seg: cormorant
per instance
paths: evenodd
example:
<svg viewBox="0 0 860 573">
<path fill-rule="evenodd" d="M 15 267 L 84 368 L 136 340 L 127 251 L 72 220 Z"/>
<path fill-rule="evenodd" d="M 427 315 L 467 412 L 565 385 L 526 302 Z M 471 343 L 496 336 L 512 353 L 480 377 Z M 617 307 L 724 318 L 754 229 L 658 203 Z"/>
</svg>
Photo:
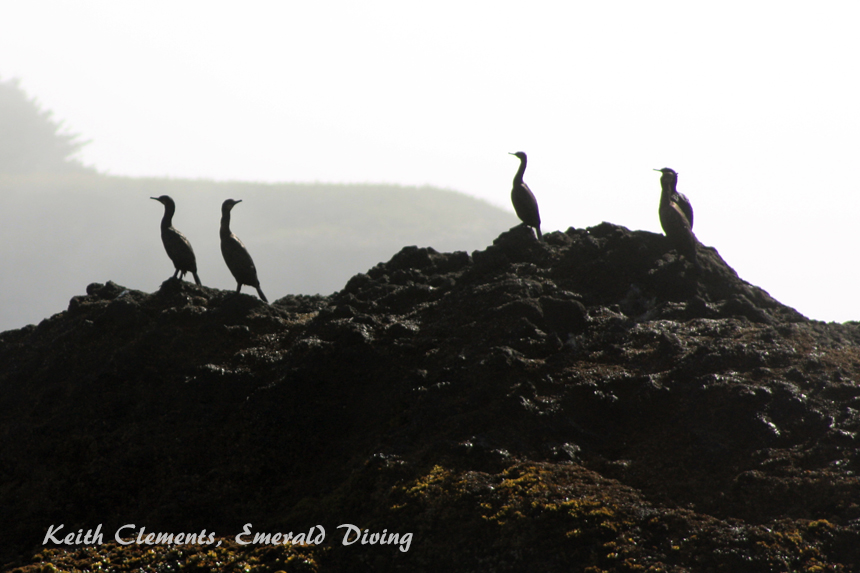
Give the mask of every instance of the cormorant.
<svg viewBox="0 0 860 573">
<path fill-rule="evenodd" d="M 654 169 L 664 174 L 661 177 L 661 187 L 665 189 L 666 184 L 669 186 L 673 202 L 677 203 L 679 207 L 683 212 L 687 218 L 690 224 L 691 230 L 693 226 L 693 209 L 689 200 L 684 194 L 677 191 L 677 185 L 678 173 L 669 168 L 664 168 L 659 170 Z"/>
<path fill-rule="evenodd" d="M 163 195 L 159 197 L 151 197 L 151 199 L 158 201 L 164 205 L 164 213 L 161 223 L 161 236 L 164 247 L 176 270 L 173 277 L 183 279 L 187 272 L 191 272 L 197 285 L 202 285 L 197 273 L 196 259 L 191 244 L 184 235 L 172 226 L 172 219 L 175 212 L 175 204 L 171 197 Z"/>
<path fill-rule="evenodd" d="M 670 168 L 654 169 L 662 173 L 660 181 L 662 190 L 659 209 L 661 225 L 668 239 L 675 249 L 698 268 L 696 256 L 696 238 L 692 231 L 693 219 L 693 209 L 686 196 L 676 190 L 678 174 Z"/>
<path fill-rule="evenodd" d="M 236 294 L 239 293 L 243 284 L 255 287 L 261 300 L 268 302 L 260 287 L 254 263 L 250 255 L 244 245 L 238 237 L 229 230 L 231 208 L 242 200 L 226 199 L 222 205 L 222 214 L 220 226 L 221 252 L 227 265 L 237 282 Z"/>
<path fill-rule="evenodd" d="M 537 233 L 538 239 L 542 241 L 542 234 L 540 228 L 541 221 L 537 201 L 534 195 L 527 185 L 523 180 L 523 176 L 527 163 L 527 157 L 525 152 L 519 151 L 518 152 L 509 154 L 514 155 L 520 159 L 520 166 L 514 178 L 511 194 L 511 199 L 516 213 L 521 220 L 525 225 L 533 227 Z"/>
</svg>

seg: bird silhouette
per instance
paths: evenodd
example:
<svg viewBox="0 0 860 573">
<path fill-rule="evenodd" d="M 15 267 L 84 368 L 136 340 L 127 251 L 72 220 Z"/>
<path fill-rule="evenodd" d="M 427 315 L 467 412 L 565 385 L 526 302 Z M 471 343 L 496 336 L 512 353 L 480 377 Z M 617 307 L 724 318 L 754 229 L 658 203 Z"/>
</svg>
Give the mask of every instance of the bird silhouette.
<svg viewBox="0 0 860 573">
<path fill-rule="evenodd" d="M 196 258 L 190 243 L 184 235 L 172 226 L 172 219 L 175 212 L 175 203 L 172 198 L 166 195 L 150 198 L 164 204 L 164 213 L 161 223 L 161 236 L 164 247 L 176 270 L 173 277 L 183 279 L 187 272 L 191 272 L 197 285 L 202 285 L 197 273 Z"/>
<path fill-rule="evenodd" d="M 525 152 L 520 151 L 510 154 L 520 158 L 520 166 L 514 178 L 511 194 L 511 200 L 516 213 L 522 222 L 526 225 L 534 228 L 537 234 L 538 239 L 542 241 L 542 233 L 540 227 L 541 222 L 538 205 L 537 201 L 533 193 L 523 179 L 524 172 L 527 164 L 527 157 Z"/>
<path fill-rule="evenodd" d="M 243 284 L 255 287 L 261 300 L 268 302 L 260 287 L 255 265 L 245 246 L 237 236 L 230 231 L 231 209 L 242 200 L 226 199 L 222 205 L 222 214 L 220 226 L 220 238 L 222 255 L 229 269 L 237 282 L 236 294 L 239 293 Z"/>
<path fill-rule="evenodd" d="M 698 268 L 696 249 L 696 238 L 692 231 L 693 221 L 693 210 L 689 199 L 677 190 L 678 173 L 668 167 L 654 170 L 661 173 L 661 196 L 659 210 L 659 215 L 662 228 L 671 245 L 683 256 Z"/>
</svg>

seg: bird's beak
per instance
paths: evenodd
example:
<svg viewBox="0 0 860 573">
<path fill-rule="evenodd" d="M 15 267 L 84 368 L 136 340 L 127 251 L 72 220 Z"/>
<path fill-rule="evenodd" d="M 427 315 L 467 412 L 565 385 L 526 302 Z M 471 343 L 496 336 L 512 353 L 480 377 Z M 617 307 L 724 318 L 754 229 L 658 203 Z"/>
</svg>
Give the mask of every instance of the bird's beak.
<svg viewBox="0 0 860 573">
<path fill-rule="evenodd" d="M 236 203 L 242 202 L 242 200 L 236 200 Z"/>
<path fill-rule="evenodd" d="M 149 197 L 154 200 L 158 200 L 158 198 L 154 197 Z"/>
<path fill-rule="evenodd" d="M 661 169 L 654 169 L 654 171 L 661 172 Z"/>
<path fill-rule="evenodd" d="M 516 155 L 516 153 L 514 152 L 509 152 L 510 155 Z"/>
</svg>

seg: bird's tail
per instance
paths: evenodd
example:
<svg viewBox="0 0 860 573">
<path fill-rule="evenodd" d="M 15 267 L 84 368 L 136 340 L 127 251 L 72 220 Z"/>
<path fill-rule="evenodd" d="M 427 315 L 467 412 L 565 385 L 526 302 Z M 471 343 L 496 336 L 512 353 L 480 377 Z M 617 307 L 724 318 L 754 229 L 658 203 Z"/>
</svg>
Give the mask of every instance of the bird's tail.
<svg viewBox="0 0 860 573">
<path fill-rule="evenodd" d="M 542 234 L 541 230 L 539 225 L 535 227 L 539 241 L 543 241 Z"/>
<path fill-rule="evenodd" d="M 200 280 L 198 275 L 197 274 L 197 273 L 192 271 L 193 276 L 195 281 L 198 286 L 202 286 L 201 280 Z"/>
<path fill-rule="evenodd" d="M 259 286 L 257 286 L 256 289 L 258 293 L 260 299 L 267 303 L 268 303 L 268 301 L 263 292 Z"/>
</svg>

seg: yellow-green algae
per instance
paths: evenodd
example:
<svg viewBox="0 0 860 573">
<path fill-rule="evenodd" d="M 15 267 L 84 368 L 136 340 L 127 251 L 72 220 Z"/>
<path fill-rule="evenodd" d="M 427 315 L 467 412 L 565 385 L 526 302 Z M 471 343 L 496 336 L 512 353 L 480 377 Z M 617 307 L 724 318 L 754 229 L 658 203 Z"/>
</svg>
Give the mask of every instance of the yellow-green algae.
<svg viewBox="0 0 860 573">
<path fill-rule="evenodd" d="M 194 545 L 178 547 L 169 545 L 138 545 L 122 546 L 114 543 L 70 549 L 62 548 L 45 548 L 35 555 L 31 564 L 3 570 L 24 573 L 72 573 L 94 571 L 108 573 L 117 572 L 130 573 L 188 571 L 217 571 L 234 573 L 272 573 L 280 571 L 287 573 L 315 573 L 320 571 L 319 558 L 326 548 L 298 545 L 260 546 L 243 546 L 224 538 L 220 547 Z"/>
<path fill-rule="evenodd" d="M 520 556 L 540 554 L 552 556 L 552 563 L 540 562 L 551 569 L 596 572 L 684 572 L 697 555 L 754 547 L 755 561 L 767 570 L 814 572 L 848 571 L 840 566 L 822 564 L 820 546 L 834 526 L 825 520 L 781 522 L 769 526 L 735 526 L 716 518 L 680 509 L 657 509 L 634 490 L 573 463 L 557 464 L 520 462 L 495 474 L 434 466 L 419 477 L 399 483 L 391 489 L 390 513 L 403 517 L 416 526 L 415 557 L 422 551 L 422 539 L 430 535 L 437 541 L 432 547 L 444 547 L 461 556 L 482 552 L 480 559 L 489 569 L 514 570 Z"/>
<path fill-rule="evenodd" d="M 826 562 L 824 549 L 837 528 L 827 520 L 788 520 L 767 524 L 751 525 L 701 514 L 685 509 L 656 508 L 633 489 L 573 463 L 516 462 L 496 473 L 458 469 L 437 464 L 411 478 L 370 470 L 351 481 L 353 488 L 338 489 L 328 501 L 331 522 L 351 501 L 358 509 L 364 499 L 366 516 L 361 526 L 415 534 L 408 554 L 387 546 L 340 546 L 338 535 L 331 533 L 323 546 L 241 546 L 225 538 L 221 547 L 121 546 L 113 544 L 75 549 L 41 549 L 26 566 L 6 566 L 2 572 L 49 573 L 81 571 L 127 572 L 162 571 L 294 572 L 345 571 L 371 563 L 378 569 L 426 570 L 441 566 L 453 571 L 493 570 L 514 572 L 534 564 L 547 571 L 682 573 L 705 556 L 714 571 L 731 571 L 734 558 L 764 571 L 830 572 L 847 573 L 845 566 Z"/>
</svg>

